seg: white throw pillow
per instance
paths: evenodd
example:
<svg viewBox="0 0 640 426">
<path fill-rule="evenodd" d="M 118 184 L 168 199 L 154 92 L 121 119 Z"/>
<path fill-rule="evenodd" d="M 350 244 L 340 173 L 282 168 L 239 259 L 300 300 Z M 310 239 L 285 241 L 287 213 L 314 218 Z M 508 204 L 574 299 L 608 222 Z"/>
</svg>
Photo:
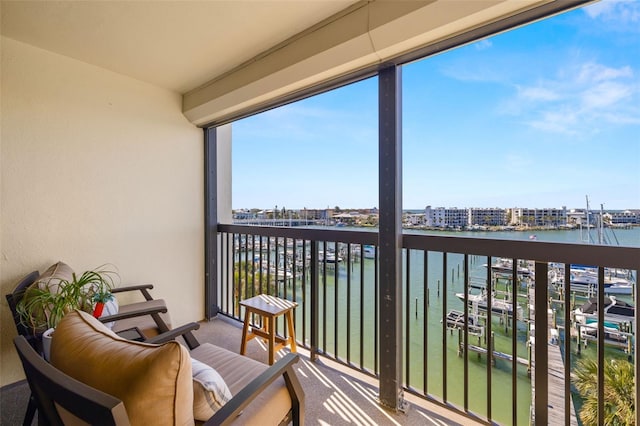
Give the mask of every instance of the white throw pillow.
<svg viewBox="0 0 640 426">
<path fill-rule="evenodd" d="M 211 417 L 226 403 L 232 398 L 232 395 L 223 379 L 217 371 L 208 365 L 194 359 L 192 359 L 192 370 L 194 394 L 194 419 L 201 421 L 206 421 Z"/>
</svg>

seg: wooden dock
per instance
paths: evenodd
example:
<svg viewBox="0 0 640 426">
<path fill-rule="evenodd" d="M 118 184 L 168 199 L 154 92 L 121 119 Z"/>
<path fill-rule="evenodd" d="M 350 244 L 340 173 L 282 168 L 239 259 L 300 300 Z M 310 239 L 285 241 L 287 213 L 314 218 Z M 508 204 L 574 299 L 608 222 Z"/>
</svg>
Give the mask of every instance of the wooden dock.
<svg viewBox="0 0 640 426">
<path fill-rule="evenodd" d="M 569 424 L 577 426 L 578 424 L 571 393 L 565 397 L 565 367 L 559 342 L 561 341 L 557 339 L 555 344 L 549 343 L 552 332 L 548 327 L 545 334 L 545 340 L 540 339 L 541 336 L 537 336 L 533 341 L 538 344 L 547 344 L 548 370 L 548 424 L 553 425 L 560 425 L 565 424 L 565 402 L 566 398 L 570 398 Z M 532 403 L 535 404 L 535 351 L 532 349 Z M 553 326 L 553 320 L 549 310 L 547 313 L 547 324 L 549 328 Z M 534 293 L 530 291 L 529 295 L 530 299 L 529 304 L 534 305 Z M 531 316 L 531 321 L 535 321 L 535 314 Z M 566 332 L 564 338 L 570 338 Z"/>
<path fill-rule="evenodd" d="M 564 408 L 565 400 L 565 387 L 564 389 L 565 380 L 564 376 L 565 372 L 564 363 L 559 345 L 548 344 L 548 363 L 549 367 L 548 376 L 548 416 L 549 424 L 565 424 L 565 412 Z M 570 425 L 578 425 L 571 394 L 569 394 L 570 402 Z"/>
</svg>

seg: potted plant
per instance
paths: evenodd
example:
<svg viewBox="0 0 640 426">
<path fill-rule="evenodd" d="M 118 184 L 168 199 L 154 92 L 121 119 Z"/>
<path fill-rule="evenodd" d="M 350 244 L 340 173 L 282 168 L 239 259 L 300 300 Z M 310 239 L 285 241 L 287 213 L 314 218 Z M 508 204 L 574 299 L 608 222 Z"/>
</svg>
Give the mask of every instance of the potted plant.
<svg viewBox="0 0 640 426">
<path fill-rule="evenodd" d="M 108 300 L 112 296 L 111 291 L 115 285 L 116 272 L 108 270 L 102 266 L 94 270 L 86 271 L 78 277 L 74 272 L 70 280 L 61 279 L 52 285 L 38 281 L 26 290 L 23 297 L 16 306 L 16 310 L 23 325 L 32 330 L 34 335 L 41 335 L 45 338 L 50 335 L 64 315 L 77 309 L 90 313 L 94 313 L 94 304 Z M 43 347 L 46 351 L 47 344 L 43 339 Z"/>
<path fill-rule="evenodd" d="M 114 299 L 114 297 L 110 290 L 104 289 L 98 290 L 100 291 L 95 292 L 92 298 L 95 304 L 93 311 L 93 316 L 96 318 L 100 318 L 101 314 L 102 315 L 105 303 Z"/>
<path fill-rule="evenodd" d="M 46 284 L 42 285 L 34 285 L 28 288 L 16 307 L 18 313 L 23 324 L 33 330 L 34 334 L 45 329 L 54 328 L 66 313 L 76 309 L 82 310 L 89 313 L 93 313 L 95 302 L 110 300 L 111 292 L 115 285 L 116 272 L 107 270 L 103 266 L 93 270 L 85 271 L 82 275 L 78 276 L 73 272 L 71 280 L 60 280 L 55 289 Z"/>
</svg>

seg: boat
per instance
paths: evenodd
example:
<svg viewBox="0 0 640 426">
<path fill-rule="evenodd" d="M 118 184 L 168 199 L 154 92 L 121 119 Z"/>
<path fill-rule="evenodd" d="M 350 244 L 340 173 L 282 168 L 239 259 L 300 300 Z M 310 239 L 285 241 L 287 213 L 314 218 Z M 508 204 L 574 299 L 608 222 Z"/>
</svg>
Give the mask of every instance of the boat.
<svg viewBox="0 0 640 426">
<path fill-rule="evenodd" d="M 587 270 L 581 271 L 577 271 L 572 268 L 571 271 L 571 289 L 577 291 L 590 288 L 595 290 L 598 286 L 598 279 L 597 272 Z M 632 282 L 626 279 L 618 277 L 605 277 L 604 284 L 604 290 L 605 294 L 625 294 L 630 295 L 633 291 L 633 286 Z"/>
<path fill-rule="evenodd" d="M 499 258 L 496 263 L 491 265 L 491 271 L 496 275 L 502 277 L 511 277 L 513 269 L 513 260 L 509 258 Z M 520 278 L 533 278 L 534 274 L 534 271 L 522 265 L 517 265 L 517 273 Z M 487 263 L 482 266 L 487 267 Z"/>
<path fill-rule="evenodd" d="M 570 273 L 571 285 L 570 291 L 575 292 L 579 292 L 589 294 L 596 294 L 598 286 L 598 275 L 597 268 L 580 265 L 571 265 Z M 604 290 L 605 294 L 612 295 L 633 295 L 634 281 L 614 273 L 613 270 L 605 269 Z M 564 266 L 555 267 L 557 280 L 554 284 L 560 287 L 564 287 Z"/>
<path fill-rule="evenodd" d="M 613 324 L 628 323 L 633 322 L 635 315 L 635 307 L 629 303 L 619 299 L 614 296 L 604 297 L 604 317 L 605 323 Z M 574 310 L 576 321 L 585 325 L 592 324 L 597 321 L 598 315 L 598 298 L 592 297 L 581 306 Z"/>
<path fill-rule="evenodd" d="M 492 306 L 491 311 L 496 314 L 501 315 L 507 314 L 512 316 L 514 304 L 509 300 L 492 297 L 491 304 Z M 469 307 L 486 312 L 487 308 L 487 298 L 486 293 L 484 290 L 479 294 L 473 294 L 469 293 L 467 298 Z M 519 320 L 523 320 L 523 308 L 516 303 L 516 318 Z M 456 295 L 460 300 L 464 302 L 465 297 L 464 293 L 456 293 Z"/>
<path fill-rule="evenodd" d="M 333 264 L 338 263 L 343 261 L 343 258 L 339 256 L 336 256 L 335 251 L 331 250 L 327 250 L 326 255 L 326 263 Z M 318 259 L 320 263 L 325 261 L 325 252 L 321 250 L 318 253 L 319 257 Z"/>
<path fill-rule="evenodd" d="M 364 245 L 364 258 L 369 259 L 374 259 L 375 257 L 375 246 L 371 245 Z"/>
<path fill-rule="evenodd" d="M 485 328 L 482 324 L 480 324 L 477 318 L 477 315 L 467 315 L 467 322 L 465 325 L 464 316 L 464 312 L 456 310 L 450 310 L 447 314 L 446 321 L 446 325 L 447 329 L 452 330 L 463 329 L 461 330 L 467 329 L 469 334 L 477 336 L 483 336 Z"/>
</svg>

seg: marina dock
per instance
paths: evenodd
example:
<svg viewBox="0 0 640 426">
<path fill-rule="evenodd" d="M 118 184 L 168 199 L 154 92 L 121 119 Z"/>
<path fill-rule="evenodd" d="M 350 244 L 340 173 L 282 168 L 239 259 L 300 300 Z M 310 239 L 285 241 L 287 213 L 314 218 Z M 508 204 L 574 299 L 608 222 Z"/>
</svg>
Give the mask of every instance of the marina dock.
<svg viewBox="0 0 640 426">
<path fill-rule="evenodd" d="M 557 339 L 558 331 L 554 326 L 553 314 L 551 309 L 547 309 L 547 333 L 545 333 L 545 340 L 535 338 L 530 340 L 532 344 L 547 344 L 548 370 L 548 381 L 547 385 L 548 393 L 548 420 L 549 424 L 565 424 L 565 415 L 569 415 L 569 424 L 578 426 L 578 423 L 571 394 L 567 395 L 571 400 L 569 405 L 570 409 L 570 413 L 565 413 L 565 367 L 561 351 L 560 340 Z M 535 351 L 531 349 L 532 363 L 531 380 L 532 392 L 532 404 L 535 399 Z M 535 306 L 535 292 L 529 289 L 529 301 L 530 307 Z M 535 322 L 535 312 L 531 312 L 530 321 Z M 566 332 L 564 338 L 570 338 Z"/>
<path fill-rule="evenodd" d="M 549 365 L 548 372 L 548 418 L 549 424 L 558 425 L 565 424 L 565 416 L 564 403 L 565 399 L 564 392 L 564 363 L 559 345 L 551 344 L 547 344 L 548 350 L 548 361 Z M 572 399 L 570 403 L 569 424 L 578 426 L 578 424 Z M 535 400 L 535 374 L 532 374 L 532 399 Z M 573 399 L 570 393 L 569 398 Z M 535 362 L 532 367 L 535 368 Z"/>
</svg>

